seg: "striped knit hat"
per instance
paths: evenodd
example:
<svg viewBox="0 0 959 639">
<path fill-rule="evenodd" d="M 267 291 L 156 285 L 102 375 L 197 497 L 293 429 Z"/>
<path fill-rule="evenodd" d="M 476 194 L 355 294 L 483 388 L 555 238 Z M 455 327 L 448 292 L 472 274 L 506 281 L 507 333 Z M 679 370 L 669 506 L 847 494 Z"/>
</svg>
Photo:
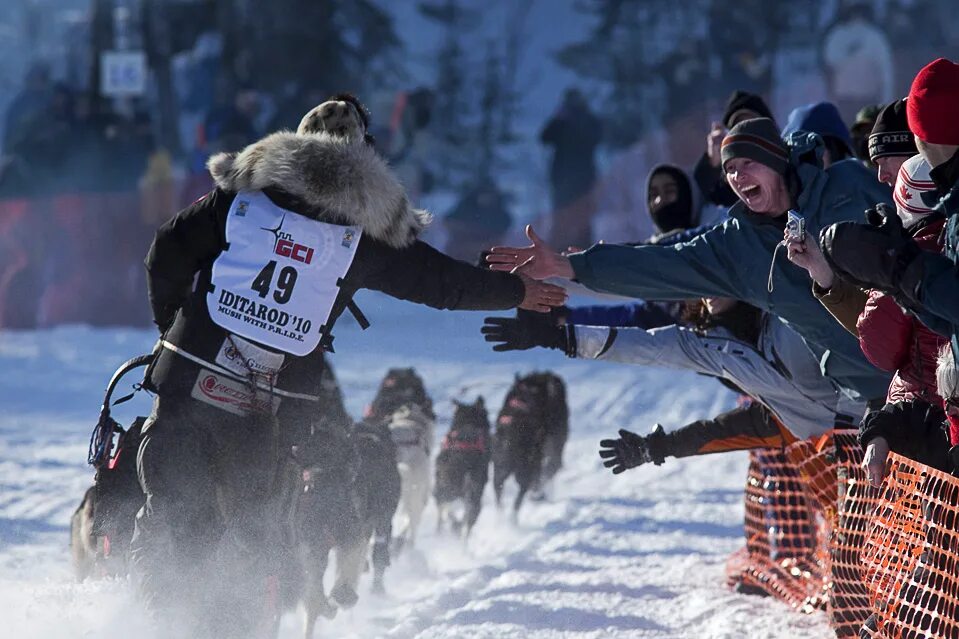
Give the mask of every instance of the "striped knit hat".
<svg viewBox="0 0 959 639">
<path fill-rule="evenodd" d="M 936 192 L 936 187 L 930 176 L 930 166 L 920 154 L 912 157 L 902 164 L 898 174 L 893 194 L 899 216 L 907 227 L 915 221 L 932 213 L 932 208 L 923 199 L 923 193 Z"/>
<path fill-rule="evenodd" d="M 721 158 L 724 167 L 728 160 L 741 157 L 751 159 L 767 166 L 781 175 L 785 175 L 789 159 L 789 150 L 781 138 L 775 123 L 770 118 L 757 118 L 743 121 L 732 128 L 722 141 L 721 150 Z"/>
</svg>

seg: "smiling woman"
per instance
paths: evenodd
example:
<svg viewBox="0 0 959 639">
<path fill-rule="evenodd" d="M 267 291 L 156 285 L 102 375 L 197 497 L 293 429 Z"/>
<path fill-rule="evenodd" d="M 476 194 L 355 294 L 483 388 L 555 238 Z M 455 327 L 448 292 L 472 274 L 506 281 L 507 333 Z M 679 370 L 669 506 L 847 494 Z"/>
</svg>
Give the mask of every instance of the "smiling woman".
<svg viewBox="0 0 959 639">
<path fill-rule="evenodd" d="M 757 118 L 741 122 L 732 128 L 722 142 L 722 161 L 727 181 L 737 196 L 753 212 L 779 217 L 790 208 L 791 202 L 784 176 L 788 166 L 789 151 L 781 139 L 773 121 L 768 118 Z"/>
</svg>

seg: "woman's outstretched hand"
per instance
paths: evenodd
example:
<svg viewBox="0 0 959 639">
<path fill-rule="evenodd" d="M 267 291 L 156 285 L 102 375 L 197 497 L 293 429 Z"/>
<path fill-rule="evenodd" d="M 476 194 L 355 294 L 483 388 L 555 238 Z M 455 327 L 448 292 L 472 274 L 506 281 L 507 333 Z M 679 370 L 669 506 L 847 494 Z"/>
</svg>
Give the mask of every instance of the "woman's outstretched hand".
<svg viewBox="0 0 959 639">
<path fill-rule="evenodd" d="M 537 280 L 541 280 L 553 277 L 572 279 L 574 274 L 571 264 L 567 258 L 552 248 L 533 231 L 531 225 L 527 225 L 526 234 L 532 243 L 529 247 L 493 247 L 486 258 L 492 270 L 505 271 L 525 276 Z"/>
</svg>

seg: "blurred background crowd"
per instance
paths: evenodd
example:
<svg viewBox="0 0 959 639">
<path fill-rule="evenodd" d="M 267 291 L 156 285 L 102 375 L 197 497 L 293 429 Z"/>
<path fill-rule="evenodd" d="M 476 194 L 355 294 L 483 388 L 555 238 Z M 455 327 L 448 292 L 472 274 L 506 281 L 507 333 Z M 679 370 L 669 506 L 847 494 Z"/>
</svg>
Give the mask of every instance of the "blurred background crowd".
<svg viewBox="0 0 959 639">
<path fill-rule="evenodd" d="M 802 3 L 641 0 L 521 0 L 491 4 L 473 0 L 324 0 L 8 0 L 0 10 L 0 232 L 0 327 L 34 327 L 61 323 L 138 324 L 147 322 L 140 262 L 156 226 L 211 187 L 204 161 L 214 152 L 238 150 L 272 130 L 294 127 L 304 112 L 335 91 L 352 90 L 371 108 L 378 150 L 397 168 L 414 200 L 438 216 L 427 240 L 471 261 L 482 248 L 515 239 L 526 221 L 536 221 L 556 245 L 586 246 L 599 239 L 641 239 L 656 232 L 647 207 L 647 175 L 653 167 L 666 161 L 696 175 L 691 193 L 700 222 L 721 219 L 730 201 L 712 192 L 703 159 L 707 134 L 721 141 L 727 98 L 736 89 L 762 97 L 780 123 L 794 107 L 827 99 L 837 106 L 843 122 L 837 137 L 857 153 L 864 150 L 869 108 L 905 94 L 915 71 L 931 58 L 956 56 L 959 16 L 951 0 L 818 0 Z M 107 309 L 97 299 L 105 288 L 124 301 Z"/>
</svg>

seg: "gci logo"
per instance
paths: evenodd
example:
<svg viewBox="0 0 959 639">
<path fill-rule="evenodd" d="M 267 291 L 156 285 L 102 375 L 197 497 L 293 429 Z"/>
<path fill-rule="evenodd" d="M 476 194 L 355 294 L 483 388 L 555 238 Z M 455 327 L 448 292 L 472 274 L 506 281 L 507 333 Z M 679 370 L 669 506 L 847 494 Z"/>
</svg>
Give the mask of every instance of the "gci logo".
<svg viewBox="0 0 959 639">
<path fill-rule="evenodd" d="M 310 264 L 314 254 L 314 249 L 305 245 L 294 242 L 292 235 L 281 230 L 285 219 L 285 213 L 279 224 L 276 228 L 261 228 L 273 233 L 275 237 L 274 250 L 275 254 L 306 264 Z"/>
</svg>

